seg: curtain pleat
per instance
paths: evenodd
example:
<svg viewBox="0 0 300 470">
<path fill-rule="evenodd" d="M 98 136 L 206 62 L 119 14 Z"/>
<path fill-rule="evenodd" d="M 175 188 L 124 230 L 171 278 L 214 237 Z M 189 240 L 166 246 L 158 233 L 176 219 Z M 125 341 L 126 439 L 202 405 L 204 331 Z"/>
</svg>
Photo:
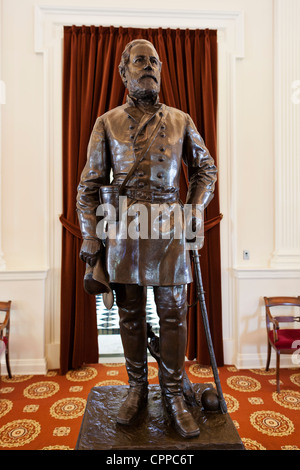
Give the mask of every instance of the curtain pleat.
<svg viewBox="0 0 300 470">
<path fill-rule="evenodd" d="M 98 116 L 125 102 L 126 94 L 118 70 L 121 54 L 126 44 L 133 39 L 142 38 L 150 40 L 156 48 L 163 65 L 160 101 L 189 113 L 217 163 L 216 121 L 217 105 L 217 32 L 209 30 L 152 29 L 93 26 L 69 26 L 64 28 L 63 89 L 63 213 L 60 218 L 62 225 L 61 333 L 61 374 L 85 364 L 98 362 L 98 345 L 95 297 L 86 294 L 83 288 L 85 265 L 79 258 L 81 240 L 76 211 L 77 186 L 85 163 L 88 143 L 93 126 Z M 214 199 L 206 210 L 205 219 L 205 244 L 201 251 L 201 265 L 209 320 L 218 366 L 223 363 L 221 292 L 220 239 L 219 223 L 222 217 L 219 213 L 218 184 Z M 194 307 L 189 310 L 187 358 L 209 365 L 209 357 L 199 307 Z M 186 167 L 184 165 L 180 182 L 181 199 L 185 200 L 188 184 Z M 195 298 L 195 285 L 189 287 L 190 304 Z"/>
</svg>

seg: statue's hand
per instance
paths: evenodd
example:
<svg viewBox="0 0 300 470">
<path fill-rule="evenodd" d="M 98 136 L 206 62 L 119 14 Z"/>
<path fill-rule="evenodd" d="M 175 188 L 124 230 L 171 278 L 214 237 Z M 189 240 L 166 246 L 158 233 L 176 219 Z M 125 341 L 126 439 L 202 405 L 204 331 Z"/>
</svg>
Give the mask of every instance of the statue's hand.
<svg viewBox="0 0 300 470">
<path fill-rule="evenodd" d="M 80 257 L 84 262 L 88 263 L 91 267 L 95 266 L 98 256 L 101 250 L 101 242 L 97 240 L 91 239 L 86 239 L 88 240 L 84 240 L 82 244 L 80 253 Z"/>
<path fill-rule="evenodd" d="M 188 230 L 187 235 L 187 240 L 191 243 L 195 243 L 196 239 L 196 237 L 200 235 L 203 221 L 202 220 L 202 216 L 200 212 L 198 211 L 200 210 L 198 206 L 197 205 L 193 205 L 192 210 L 192 212 L 188 214 L 187 224 Z"/>
<path fill-rule="evenodd" d="M 190 231 L 188 232 L 187 241 L 190 243 L 195 243 L 196 241 L 197 230 L 198 222 L 197 217 L 192 216 L 190 223 Z"/>
<path fill-rule="evenodd" d="M 186 233 L 186 241 L 189 245 L 188 249 L 193 250 L 199 250 L 203 247 L 204 241 L 204 221 L 203 206 L 194 204 L 191 209 L 189 206 L 186 216 L 186 223 L 185 227 Z"/>
</svg>

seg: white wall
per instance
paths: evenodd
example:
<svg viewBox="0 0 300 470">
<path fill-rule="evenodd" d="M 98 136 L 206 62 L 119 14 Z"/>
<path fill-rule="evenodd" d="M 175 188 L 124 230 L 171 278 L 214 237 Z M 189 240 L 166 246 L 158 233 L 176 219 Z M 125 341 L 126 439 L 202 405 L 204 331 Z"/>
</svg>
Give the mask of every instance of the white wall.
<svg viewBox="0 0 300 470">
<path fill-rule="evenodd" d="M 292 21 L 297 0 L 196 0 L 152 1 L 145 15 L 140 14 L 145 7 L 133 0 L 125 2 L 113 0 L 109 3 L 97 0 L 44 0 L 1 0 L 1 78 L 6 84 L 6 104 L 1 105 L 0 258 L 0 291 L 1 299 L 13 300 L 11 359 L 13 372 L 39 371 L 59 366 L 60 226 L 58 220 L 61 210 L 61 30 L 61 20 L 87 24 L 92 14 L 96 24 L 125 25 L 189 27 L 198 22 L 202 28 L 203 17 L 214 18 L 206 21 L 226 25 L 220 29 L 220 83 L 219 116 L 221 213 L 225 216 L 222 222 L 222 270 L 225 361 L 241 367 L 263 366 L 266 353 L 262 296 L 280 294 L 299 295 L 300 266 L 299 245 L 288 246 L 281 234 L 282 218 L 289 210 L 277 210 L 285 206 L 285 193 L 281 188 L 290 187 L 295 214 L 300 213 L 298 195 L 295 182 L 288 180 L 291 166 L 296 172 L 297 142 L 291 150 L 290 160 L 286 161 L 283 147 L 277 146 L 279 133 L 283 143 L 287 130 L 281 126 L 283 116 L 278 112 L 278 103 L 287 98 L 280 95 L 281 52 L 274 45 L 282 33 L 282 22 Z M 298 218 L 290 218 L 289 230 L 297 234 Z M 277 16 L 282 4 L 291 17 Z M 299 55 L 296 49 L 290 61 L 299 64 Z M 250 261 L 242 260 L 245 248 L 250 252 Z M 35 341 L 27 341 L 34 331 Z M 289 49 L 288 38 L 282 48 Z M 235 51 L 235 42 L 243 51 Z M 287 164 L 286 172 L 278 171 Z M 299 116 L 298 107 L 292 116 Z"/>
</svg>

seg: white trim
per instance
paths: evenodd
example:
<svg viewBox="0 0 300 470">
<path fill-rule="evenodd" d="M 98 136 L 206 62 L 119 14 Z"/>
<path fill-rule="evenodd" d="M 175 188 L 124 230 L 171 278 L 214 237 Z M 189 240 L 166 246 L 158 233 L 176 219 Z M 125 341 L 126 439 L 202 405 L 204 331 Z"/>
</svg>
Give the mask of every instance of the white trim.
<svg viewBox="0 0 300 470">
<path fill-rule="evenodd" d="M 206 28 L 222 30 L 234 35 L 234 54 L 236 58 L 244 58 L 244 11 L 238 11 L 194 10 L 168 10 L 116 8 L 90 7 L 76 7 L 35 5 L 35 51 L 38 53 L 43 53 L 45 49 L 45 41 L 46 25 L 51 24 L 56 26 L 61 25 L 98 25 L 109 26 L 112 24 L 115 26 L 147 28 L 152 27 L 161 27 Z"/>
<path fill-rule="evenodd" d="M 236 196 L 234 192 L 236 187 L 236 153 L 235 148 L 236 134 L 235 130 L 236 116 L 235 88 L 236 58 L 244 58 L 244 11 L 203 11 L 132 9 L 92 8 L 84 7 L 78 8 L 35 5 L 35 21 L 34 42 L 35 52 L 44 54 L 44 101 L 45 105 L 44 126 L 44 156 L 46 172 L 45 179 L 45 194 L 48 216 L 47 231 L 49 238 L 46 242 L 48 254 L 49 273 L 46 290 L 46 343 L 48 352 L 60 342 L 60 275 L 61 253 L 61 225 L 58 218 L 62 211 L 62 193 L 61 189 L 62 173 L 62 117 L 61 113 L 62 91 L 62 63 L 63 25 L 89 25 L 146 27 L 195 28 L 209 28 L 218 30 L 218 42 L 219 72 L 223 79 L 219 81 L 219 113 L 218 118 L 220 211 L 228 216 L 221 221 L 222 304 L 224 313 L 223 334 L 230 342 L 234 339 L 235 291 L 235 284 L 231 269 L 235 264 L 234 255 L 235 251 L 234 246 L 236 239 Z"/>
<path fill-rule="evenodd" d="M 45 280 L 47 277 L 48 270 L 41 270 L 37 271 L 0 271 L 0 282 L 5 281 L 26 281 Z"/>
<path fill-rule="evenodd" d="M 300 31 L 298 26 L 300 11 L 300 5 L 299 0 L 289 0 L 287 8 L 287 0 L 275 0 L 274 7 L 274 96 L 275 110 L 274 133 L 275 139 L 274 143 L 275 161 L 275 247 L 271 262 L 271 267 L 281 267 L 300 268 L 300 161 L 299 157 L 300 147 L 300 137 L 299 133 L 300 119 L 300 104 L 293 101 L 293 85 L 300 77 Z"/>
<path fill-rule="evenodd" d="M 237 279 L 260 279 L 258 280 L 264 279 L 268 280 L 269 279 L 294 279 L 300 278 L 300 270 L 298 269 L 293 270 L 289 269 L 285 269 L 279 268 L 275 269 L 269 268 L 271 269 L 259 269 L 261 268 L 253 269 L 241 269 L 237 268 L 233 270 L 234 274 Z"/>
<path fill-rule="evenodd" d="M 252 354 L 238 354 L 235 366 L 236 364 L 237 369 L 241 370 L 246 369 L 246 370 L 253 369 L 265 369 L 266 366 L 267 352 L 265 354 L 263 353 L 256 352 Z M 295 366 L 292 362 L 292 355 L 281 355 L 280 360 L 280 368 L 295 368 Z M 275 351 L 273 350 L 271 354 L 270 369 L 275 369 L 276 365 Z M 277 376 L 273 375 L 270 375 L 269 380 L 275 380 Z"/>
<path fill-rule="evenodd" d="M 2 80 L 0 81 L 1 85 L 0 110 L 0 175 L 2 175 L 2 106 L 5 105 L 6 98 L 5 93 L 5 84 Z M 2 213 L 3 215 L 2 206 L 3 201 L 2 196 L 2 182 L 0 178 L 0 271 L 6 269 L 6 265 L 4 257 L 4 253 L 2 251 Z M 0 44 L 3 44 L 2 32 L 3 30 L 3 4 L 4 3 L 0 2 Z M 0 80 L 2 77 L 2 47 L 0 47 Z"/>
<path fill-rule="evenodd" d="M 10 359 L 10 364 L 12 375 L 45 375 L 48 371 L 46 359 L 42 358 L 43 359 Z M 1 360 L 1 367 L 2 375 L 6 375 L 6 366 L 5 359 L 4 356 Z M 2 382 L 2 387 L 4 386 L 4 382 Z"/>
</svg>

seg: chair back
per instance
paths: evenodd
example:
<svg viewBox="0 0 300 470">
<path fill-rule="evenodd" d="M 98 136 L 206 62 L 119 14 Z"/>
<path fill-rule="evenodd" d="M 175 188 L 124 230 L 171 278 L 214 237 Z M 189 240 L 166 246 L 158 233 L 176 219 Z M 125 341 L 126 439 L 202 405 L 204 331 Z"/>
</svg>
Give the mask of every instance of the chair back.
<svg viewBox="0 0 300 470">
<path fill-rule="evenodd" d="M 0 301 L 0 313 L 1 311 L 6 313 L 4 320 L 0 324 L 0 339 L 4 338 L 3 337 L 3 333 L 4 329 L 9 330 L 10 318 L 11 301 L 5 301 L 7 302 Z"/>
<path fill-rule="evenodd" d="M 267 326 L 269 326 L 271 318 L 275 319 L 279 323 L 285 323 L 300 322 L 300 316 L 298 317 L 294 315 L 277 315 L 275 316 L 271 314 L 271 307 L 300 307 L 300 296 L 296 297 L 264 297 L 265 304 L 266 308 L 266 316 Z"/>
<path fill-rule="evenodd" d="M 0 301 L 0 311 L 2 311 L 9 312 L 11 307 L 11 301 Z"/>
</svg>

